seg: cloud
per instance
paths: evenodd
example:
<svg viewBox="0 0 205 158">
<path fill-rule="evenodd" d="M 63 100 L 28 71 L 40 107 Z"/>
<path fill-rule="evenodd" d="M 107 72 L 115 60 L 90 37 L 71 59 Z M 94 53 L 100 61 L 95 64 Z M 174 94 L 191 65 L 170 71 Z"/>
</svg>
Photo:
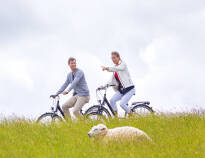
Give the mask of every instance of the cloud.
<svg viewBox="0 0 205 158">
<path fill-rule="evenodd" d="M 0 58 L 0 70 L 2 77 L 8 78 L 12 79 L 13 82 L 16 82 L 24 86 L 29 89 L 32 89 L 33 87 L 33 81 L 30 76 L 28 71 L 27 66 L 28 65 L 26 61 L 16 59 L 12 59 L 12 57 L 5 57 L 1 55 Z"/>
<path fill-rule="evenodd" d="M 204 82 L 204 63 L 205 17 L 205 2 L 202 0 L 191 1 L 193 0 L 184 0 L 180 1 L 174 0 L 165 1 L 161 0 L 147 1 L 140 0 L 140 1 L 131 0 L 120 2 L 116 0 L 95 1 L 65 0 L 60 1 L 38 0 L 33 1 L 20 0 L 16 1 L 4 1 L 0 7 L 0 76 L 0 87 L 4 88 L 0 95 L 0 109 L 1 113 L 15 113 L 21 115 L 32 116 L 36 116 L 49 109 L 50 104 L 48 96 L 52 93 L 56 92 L 65 79 L 66 75 L 69 71 L 67 64 L 67 60 L 69 56 L 77 57 L 78 65 L 85 72 L 91 93 L 91 104 L 95 103 L 95 91 L 96 87 L 106 82 L 110 74 L 100 71 L 100 65 L 112 65 L 110 58 L 110 53 L 113 49 L 119 51 L 124 61 L 127 63 L 133 79 L 136 85 L 136 94 L 133 100 L 150 100 L 155 109 L 162 110 L 192 108 L 196 105 L 201 107 L 205 103 L 203 95 L 205 87 Z M 68 98 L 62 97 L 62 102 Z M 111 90 L 109 97 L 114 93 Z"/>
<path fill-rule="evenodd" d="M 167 38 L 156 39 L 151 42 L 147 47 L 141 50 L 140 55 L 141 58 L 145 63 L 148 67 L 148 71 L 143 77 L 138 79 L 135 81 L 141 97 L 148 97 L 156 107 L 158 109 L 171 110 L 169 109 L 182 111 L 185 110 L 189 110 L 192 108 L 204 107 L 205 102 L 204 98 L 201 96 L 205 91 L 201 88 L 205 86 L 203 81 L 205 78 L 205 74 L 200 69 L 205 66 L 203 61 L 202 63 L 198 60 L 193 60 L 193 57 L 188 54 L 178 52 L 182 49 L 181 44 L 177 37 L 165 37 Z M 203 58 L 203 54 L 199 54 L 201 55 L 196 58 Z"/>
</svg>

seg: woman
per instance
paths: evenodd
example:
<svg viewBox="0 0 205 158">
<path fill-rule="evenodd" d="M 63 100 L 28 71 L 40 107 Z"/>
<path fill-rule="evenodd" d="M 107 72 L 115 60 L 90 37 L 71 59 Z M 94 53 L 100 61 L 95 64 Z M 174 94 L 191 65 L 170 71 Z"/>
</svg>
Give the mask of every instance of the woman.
<svg viewBox="0 0 205 158">
<path fill-rule="evenodd" d="M 134 85 L 132 81 L 126 64 L 121 60 L 120 55 L 118 52 L 112 52 L 111 54 L 113 63 L 116 64 L 112 67 L 108 67 L 102 66 L 102 70 L 104 71 L 106 70 L 109 72 L 113 72 L 112 77 L 109 83 L 109 84 L 113 84 L 117 85 L 117 89 L 115 95 L 111 98 L 110 103 L 114 111 L 115 115 L 117 115 L 117 109 L 116 102 L 120 100 L 120 106 L 130 115 L 134 114 L 133 113 L 129 107 L 127 106 L 128 102 L 135 93 L 135 90 Z"/>
</svg>

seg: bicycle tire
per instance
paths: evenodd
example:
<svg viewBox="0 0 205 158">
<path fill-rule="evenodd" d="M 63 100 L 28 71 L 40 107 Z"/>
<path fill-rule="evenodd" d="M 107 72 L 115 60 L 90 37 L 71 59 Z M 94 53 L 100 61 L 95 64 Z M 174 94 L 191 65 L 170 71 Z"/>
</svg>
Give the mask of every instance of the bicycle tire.
<svg viewBox="0 0 205 158">
<path fill-rule="evenodd" d="M 98 110 L 100 106 L 98 105 L 94 105 L 92 106 L 85 111 L 84 115 L 87 116 L 85 115 L 91 112 L 96 111 Z"/>
<path fill-rule="evenodd" d="M 53 123 L 55 118 L 56 119 L 57 119 L 61 122 L 64 120 L 58 115 L 54 113 L 45 113 L 43 114 L 39 117 L 38 118 L 36 122 L 36 123 L 40 123 L 43 118 L 47 118 L 50 117 L 51 119 L 51 123 Z"/>
<path fill-rule="evenodd" d="M 104 115 L 102 113 L 104 112 L 105 113 L 107 118 L 110 118 L 111 116 L 111 115 L 108 110 L 104 107 L 98 105 L 94 105 L 96 106 L 93 106 L 87 110 L 85 114 L 86 118 L 90 118 L 88 117 L 92 115 L 97 115 L 101 117 L 102 116 Z"/>
<path fill-rule="evenodd" d="M 142 109 L 147 110 L 147 112 L 150 112 L 145 114 L 154 114 L 154 110 L 152 109 L 153 108 L 145 104 L 138 104 L 140 105 L 135 105 L 131 110 L 136 114 L 137 114 L 136 110 L 141 108 Z M 138 114 L 139 116 L 139 113 Z"/>
</svg>

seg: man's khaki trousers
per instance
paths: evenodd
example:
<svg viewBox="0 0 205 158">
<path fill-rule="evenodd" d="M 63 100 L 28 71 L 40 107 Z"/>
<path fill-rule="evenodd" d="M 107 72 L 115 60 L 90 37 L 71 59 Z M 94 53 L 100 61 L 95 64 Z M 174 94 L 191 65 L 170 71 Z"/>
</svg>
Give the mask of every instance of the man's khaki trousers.
<svg viewBox="0 0 205 158">
<path fill-rule="evenodd" d="M 73 108 L 73 113 L 76 117 L 80 117 L 81 116 L 79 112 L 80 112 L 81 108 L 87 103 L 89 102 L 90 97 L 88 96 L 80 96 L 76 95 L 74 96 L 73 96 L 62 105 L 63 113 L 64 111 L 65 117 L 66 119 L 71 118 L 70 112 L 69 109 L 70 108 L 74 107 Z"/>
</svg>

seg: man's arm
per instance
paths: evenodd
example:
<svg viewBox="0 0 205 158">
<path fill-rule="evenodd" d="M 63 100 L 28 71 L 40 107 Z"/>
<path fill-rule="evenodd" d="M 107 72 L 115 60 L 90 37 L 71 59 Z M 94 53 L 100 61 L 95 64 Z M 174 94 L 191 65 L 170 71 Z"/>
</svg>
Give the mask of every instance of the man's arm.
<svg viewBox="0 0 205 158">
<path fill-rule="evenodd" d="M 67 78 L 65 82 L 61 87 L 56 94 L 57 95 L 61 94 L 68 86 L 70 83 L 69 75 L 67 75 Z"/>
<path fill-rule="evenodd" d="M 81 71 L 77 72 L 77 73 L 74 80 L 73 80 L 71 85 L 68 90 L 69 92 L 74 88 L 75 88 L 78 83 L 83 76 L 85 74 Z"/>
<path fill-rule="evenodd" d="M 121 64 L 115 67 L 109 67 L 108 66 L 107 71 L 112 72 L 124 71 L 126 68 L 126 64 L 125 63 L 121 63 Z"/>
</svg>

